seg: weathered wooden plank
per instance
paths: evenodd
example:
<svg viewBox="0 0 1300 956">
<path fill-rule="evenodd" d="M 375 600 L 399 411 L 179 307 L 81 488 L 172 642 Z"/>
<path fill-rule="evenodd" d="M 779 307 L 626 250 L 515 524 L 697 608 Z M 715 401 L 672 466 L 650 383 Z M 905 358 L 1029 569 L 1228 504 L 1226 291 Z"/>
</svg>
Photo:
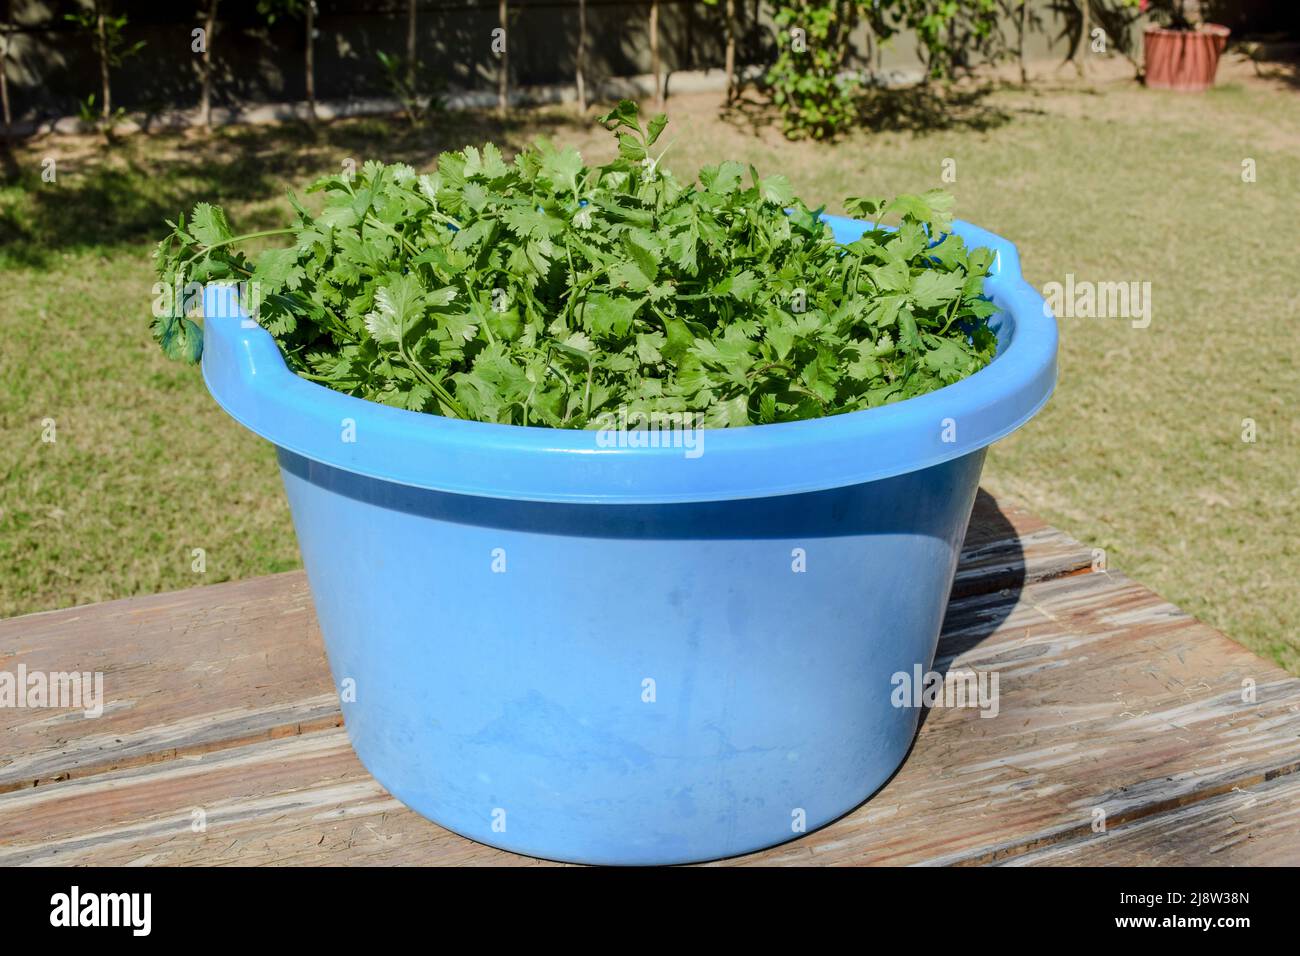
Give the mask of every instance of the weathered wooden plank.
<svg viewBox="0 0 1300 956">
<path fill-rule="evenodd" d="M 39 786 L 107 770 L 194 755 L 264 739 L 273 739 L 341 725 L 342 719 L 335 694 L 329 693 L 280 705 L 251 709 L 236 709 L 206 713 L 133 733 L 106 732 L 89 734 L 76 738 L 75 745 L 56 752 L 20 753 L 10 758 L 5 767 L 6 776 L 16 784 L 5 789 L 19 789 L 21 785 Z"/>
<path fill-rule="evenodd" d="M 142 865 L 392 864 L 398 851 L 405 862 L 456 865 L 528 864 L 538 862 L 473 843 L 423 820 L 387 794 L 356 760 L 343 730 L 338 728 L 161 763 L 155 763 L 0 795 L 0 865 Z"/>
<path fill-rule="evenodd" d="M 24 786 L 341 723 L 304 574 L 291 573 L 20 617 L 0 622 L 0 669 L 15 673 L 20 663 L 30 672 L 102 672 L 105 708 L 102 716 L 89 720 L 76 711 L 17 708 L 0 709 L 0 792 Z"/>
<path fill-rule="evenodd" d="M 906 765 L 880 793 L 838 822 L 798 841 L 726 864 L 806 864 L 1047 862 L 1052 848 L 1092 846 L 1094 811 L 1106 813 L 1112 862 L 1142 862 L 1152 851 L 1130 837 L 1147 832 L 1152 847 L 1166 819 L 1175 825 L 1244 789 L 1261 788 L 1300 769 L 1300 683 L 1118 574 L 1097 573 L 1039 582 L 1017 595 L 983 595 L 953 602 L 940 648 L 940 667 L 998 671 L 1000 714 L 990 720 L 969 709 L 930 710 Z M 0 864 L 45 863 L 304 863 L 484 865 L 537 862 L 476 845 L 429 823 L 396 803 L 359 767 L 340 729 L 329 729 L 0 795 Z M 1300 845 L 1296 790 L 1281 785 L 1267 791 L 1268 804 L 1235 840 L 1219 840 L 1215 863 L 1255 863 L 1258 839 Z M 190 830 L 196 808 L 207 814 L 204 833 Z M 1255 703 L 1243 699 L 1242 684 L 1254 680 Z"/>
<path fill-rule="evenodd" d="M 340 719 L 304 574 L 291 573 L 0 621 L 0 670 L 103 672 L 107 706 L 104 715 L 91 721 L 65 711 L 0 709 L 0 792 L 340 724 Z M 1018 506 L 1002 505 L 982 491 L 976 502 L 954 591 L 966 595 L 1016 587 L 1087 567 L 1092 557 L 1087 549 Z"/>
<path fill-rule="evenodd" d="M 1209 866 L 1245 863 L 1256 866 L 1300 866 L 1300 772 L 1279 776 L 1250 787 L 1240 788 L 1163 813 L 1067 841 L 1056 842 L 1008 859 L 1007 865 L 1124 865 L 1161 866 L 1176 865 Z"/>
</svg>

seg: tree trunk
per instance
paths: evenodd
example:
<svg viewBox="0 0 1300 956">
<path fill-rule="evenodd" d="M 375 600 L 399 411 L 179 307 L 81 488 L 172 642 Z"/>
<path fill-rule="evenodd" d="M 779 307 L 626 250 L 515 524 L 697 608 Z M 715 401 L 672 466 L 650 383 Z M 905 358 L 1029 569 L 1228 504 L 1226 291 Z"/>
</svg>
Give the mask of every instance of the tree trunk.
<svg viewBox="0 0 1300 956">
<path fill-rule="evenodd" d="M 102 94 L 101 113 L 102 118 L 106 123 L 109 118 L 111 110 L 111 89 L 109 71 L 106 25 L 106 12 L 105 7 L 108 0 L 96 0 L 95 6 L 97 27 L 97 44 L 100 66 Z"/>
<path fill-rule="evenodd" d="M 315 124 L 317 119 L 315 97 L 314 72 L 314 49 L 315 17 L 316 11 L 315 0 L 307 0 L 305 21 L 306 29 L 305 79 L 307 102 L 307 116 L 309 124 Z"/>
<path fill-rule="evenodd" d="M 416 80 L 417 28 L 417 0 L 408 0 L 408 21 L 406 81 L 409 92 L 414 95 Z"/>
<path fill-rule="evenodd" d="M 651 0 L 649 19 L 649 38 L 651 62 L 651 67 L 654 89 L 654 102 L 656 107 L 661 107 L 663 103 L 663 91 L 661 83 L 661 71 L 658 24 L 659 20 L 659 0 Z"/>
<path fill-rule="evenodd" d="M 498 11 L 499 27 L 502 32 L 502 48 L 500 56 L 500 64 L 498 76 L 498 100 L 497 107 L 500 114 L 504 115 L 508 108 L 508 99 L 509 95 L 508 76 L 509 67 L 508 58 L 509 43 L 507 22 L 508 18 L 508 0 L 498 0 Z"/>
<path fill-rule="evenodd" d="M 587 106 L 585 82 L 585 67 L 587 34 L 586 27 L 586 0 L 578 0 L 578 15 L 579 19 L 576 61 L 576 88 L 578 109 L 580 113 L 585 113 Z"/>
<path fill-rule="evenodd" d="M 1087 61 L 1090 51 L 1091 13 L 1090 0 L 1079 0 L 1081 12 L 1081 35 L 1079 47 L 1079 54 L 1075 65 L 1079 77 L 1084 77 L 1087 72 Z"/>
<path fill-rule="evenodd" d="M 736 42 L 736 0 L 726 0 L 725 7 L 725 59 L 724 63 L 726 86 L 726 101 L 728 105 L 734 102 L 737 94 L 737 86 L 735 74 Z"/>
<path fill-rule="evenodd" d="M 1025 39 L 1027 32 L 1027 8 L 1028 0 L 1021 0 L 1018 23 L 1018 39 L 1017 50 L 1021 85 L 1027 84 L 1027 73 L 1025 49 Z"/>
<path fill-rule="evenodd" d="M 12 138 L 12 121 L 7 82 L 7 61 L 11 39 L 12 0 L 8 0 L 6 4 L 6 15 L 2 30 L 0 32 L 3 36 L 3 46 L 0 50 L 0 106 L 2 106 L 5 138 L 7 144 Z"/>
<path fill-rule="evenodd" d="M 844 67 L 847 62 L 850 49 L 851 35 L 851 13 L 853 0 L 837 4 L 835 21 L 836 25 L 833 42 L 834 58 L 837 72 Z"/>
<path fill-rule="evenodd" d="M 877 42 L 871 19 L 863 16 L 862 23 L 866 39 L 865 63 L 869 82 L 874 84 L 877 73 L 873 68 L 873 63 Z"/>
<path fill-rule="evenodd" d="M 206 14 L 204 32 L 204 49 L 202 59 L 202 82 L 200 112 L 200 122 L 205 130 L 211 130 L 211 85 L 212 63 L 212 47 L 219 0 L 209 0 Z"/>
</svg>

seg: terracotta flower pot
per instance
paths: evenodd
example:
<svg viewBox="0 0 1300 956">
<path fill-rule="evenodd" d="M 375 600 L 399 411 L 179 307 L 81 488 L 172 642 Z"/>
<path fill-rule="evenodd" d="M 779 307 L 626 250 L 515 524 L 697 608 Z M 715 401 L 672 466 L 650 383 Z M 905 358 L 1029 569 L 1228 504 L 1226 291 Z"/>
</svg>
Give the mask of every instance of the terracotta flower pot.
<svg viewBox="0 0 1300 956">
<path fill-rule="evenodd" d="M 1149 88 L 1193 92 L 1204 91 L 1213 85 L 1219 59 L 1230 33 L 1229 28 L 1218 24 L 1204 24 L 1196 30 L 1173 30 L 1150 26 L 1144 33 L 1145 69 L 1145 83 Z"/>
</svg>

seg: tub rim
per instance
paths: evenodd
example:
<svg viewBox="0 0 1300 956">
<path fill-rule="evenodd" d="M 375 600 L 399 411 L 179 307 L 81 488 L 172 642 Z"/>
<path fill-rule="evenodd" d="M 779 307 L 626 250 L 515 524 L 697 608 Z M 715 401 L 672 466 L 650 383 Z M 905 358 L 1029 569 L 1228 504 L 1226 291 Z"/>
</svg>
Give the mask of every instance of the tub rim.
<svg viewBox="0 0 1300 956">
<path fill-rule="evenodd" d="M 203 290 L 204 338 L 202 369 L 206 386 L 223 410 L 256 434 L 307 459 L 384 481 L 455 494 L 546 502 L 649 504 L 729 500 L 815 492 L 914 472 L 977 451 L 1020 427 L 1046 403 L 1056 383 L 1057 326 L 1041 295 L 1024 281 L 1014 243 L 960 219 L 952 229 L 971 246 L 986 246 L 996 254 L 984 290 L 1000 311 L 991 321 L 999 337 L 998 357 L 977 373 L 934 392 L 876 408 L 797 422 L 702 430 L 701 454 L 690 458 L 682 447 L 598 447 L 596 430 L 573 430 L 467 421 L 392 407 L 341 393 L 290 372 L 271 334 L 248 319 L 232 284 L 209 283 Z M 823 215 L 840 242 L 851 242 L 870 226 L 863 221 Z M 353 441 L 344 440 L 351 421 Z"/>
</svg>

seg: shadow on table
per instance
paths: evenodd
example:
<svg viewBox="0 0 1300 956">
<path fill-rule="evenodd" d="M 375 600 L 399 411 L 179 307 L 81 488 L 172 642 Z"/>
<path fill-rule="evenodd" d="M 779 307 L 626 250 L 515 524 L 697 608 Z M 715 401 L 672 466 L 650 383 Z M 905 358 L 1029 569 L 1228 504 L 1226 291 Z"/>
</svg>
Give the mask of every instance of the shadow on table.
<svg viewBox="0 0 1300 956">
<path fill-rule="evenodd" d="M 975 648 L 997 631 L 1016 606 L 1026 581 L 1024 550 L 1015 527 L 1002 511 L 994 497 L 981 488 L 978 492 L 950 601 L 945 616 L 932 670 L 945 679 L 955 659 Z M 923 709 L 918 725 L 918 734 L 929 714 L 929 707 Z M 977 568 L 982 570 L 976 577 L 969 576 Z"/>
</svg>

